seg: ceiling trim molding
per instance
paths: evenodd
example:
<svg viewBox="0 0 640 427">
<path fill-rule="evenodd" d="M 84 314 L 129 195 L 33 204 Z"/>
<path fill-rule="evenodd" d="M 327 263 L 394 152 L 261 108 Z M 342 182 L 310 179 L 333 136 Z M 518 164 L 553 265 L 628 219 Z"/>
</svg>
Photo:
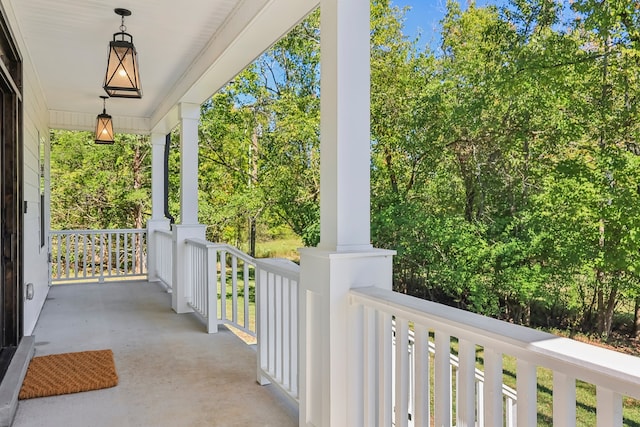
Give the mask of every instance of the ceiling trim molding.
<svg viewBox="0 0 640 427">
<path fill-rule="evenodd" d="M 49 110 L 49 126 L 51 129 L 74 130 L 95 131 L 97 114 Z M 115 133 L 135 134 L 144 135 L 150 134 L 151 130 L 149 125 L 151 120 L 147 118 L 120 116 L 112 116 Z"/>
</svg>

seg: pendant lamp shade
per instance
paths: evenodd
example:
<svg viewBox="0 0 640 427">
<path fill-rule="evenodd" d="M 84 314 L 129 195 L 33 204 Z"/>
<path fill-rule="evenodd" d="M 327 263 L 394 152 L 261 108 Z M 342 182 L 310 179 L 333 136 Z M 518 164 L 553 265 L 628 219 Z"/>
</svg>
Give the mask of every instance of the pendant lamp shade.
<svg viewBox="0 0 640 427">
<path fill-rule="evenodd" d="M 124 25 L 124 16 L 132 15 L 129 10 L 117 8 L 114 12 L 122 17 L 121 31 L 113 35 L 113 39 L 109 44 L 108 63 L 103 88 L 110 97 L 141 98 L 142 94 L 137 53 L 133 41 L 132 35 L 126 32 L 126 28 Z"/>
<path fill-rule="evenodd" d="M 103 100 L 103 112 L 97 116 L 95 135 L 94 139 L 96 144 L 114 144 L 114 135 L 112 119 L 110 115 L 106 113 L 106 102 L 107 96 L 100 96 Z"/>
</svg>

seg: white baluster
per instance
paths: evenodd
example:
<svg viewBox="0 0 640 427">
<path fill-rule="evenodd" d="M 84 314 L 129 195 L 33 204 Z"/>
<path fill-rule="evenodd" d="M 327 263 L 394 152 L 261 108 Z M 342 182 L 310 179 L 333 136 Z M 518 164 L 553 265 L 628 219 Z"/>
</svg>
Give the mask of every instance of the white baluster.
<svg viewBox="0 0 640 427">
<path fill-rule="evenodd" d="M 474 427 L 476 423 L 475 420 L 476 416 L 475 411 L 475 356 L 476 350 L 475 346 L 472 342 L 461 339 L 459 342 L 459 348 L 458 357 L 459 363 L 457 387 L 457 404 L 456 408 L 457 424 L 458 427 Z"/>
<path fill-rule="evenodd" d="M 249 284 L 250 280 L 249 271 L 249 265 L 247 261 L 243 261 L 243 274 L 244 296 L 244 321 L 243 325 L 248 331 L 250 328 L 250 324 L 249 303 L 250 297 Z"/>
<path fill-rule="evenodd" d="M 518 392 L 517 409 L 517 425 L 524 427 L 535 427 L 537 424 L 537 387 L 536 366 L 523 360 L 517 359 L 517 387 Z"/>
<path fill-rule="evenodd" d="M 392 396 L 391 392 L 392 388 L 392 321 L 391 314 L 384 312 L 377 312 L 378 322 L 378 372 L 377 376 L 379 381 L 378 390 L 379 395 L 378 400 L 380 402 L 378 420 L 378 425 L 383 426 L 390 426 L 393 418 L 392 403 Z"/>
<path fill-rule="evenodd" d="M 408 426 L 408 419 L 409 407 L 408 403 L 409 363 L 408 344 L 409 346 L 408 335 L 408 322 L 404 319 L 396 317 L 396 331 L 395 360 L 395 427 Z"/>
<path fill-rule="evenodd" d="M 427 327 L 420 324 L 415 325 L 414 339 L 415 383 L 414 408 L 413 417 L 415 427 L 428 427 L 430 424 L 430 370 L 429 337 Z"/>
<path fill-rule="evenodd" d="M 451 378 L 450 355 L 450 336 L 443 332 L 436 330 L 435 335 L 436 350 L 434 367 L 435 371 L 434 385 L 435 389 L 434 404 L 434 416 L 436 426 L 448 426 L 452 425 L 451 414 Z"/>
<path fill-rule="evenodd" d="M 557 427 L 571 427 L 576 425 L 576 393 L 575 378 L 569 376 L 554 370 L 553 375 L 553 425 Z"/>
<path fill-rule="evenodd" d="M 623 415 L 622 396 L 618 393 L 601 386 L 598 386 L 596 390 L 597 400 L 597 426 L 618 427 L 622 427 L 623 423 Z"/>
<path fill-rule="evenodd" d="M 232 323 L 238 323 L 237 314 L 238 308 L 237 271 L 237 256 L 232 254 L 231 260 L 232 264 L 231 271 L 232 279 L 231 277 L 232 285 Z"/>
<path fill-rule="evenodd" d="M 485 424 L 487 427 L 502 426 L 503 422 L 503 414 L 502 410 L 503 406 L 502 385 L 502 353 L 496 351 L 485 346 L 484 351 L 485 383 L 484 384 L 484 408 Z"/>
</svg>

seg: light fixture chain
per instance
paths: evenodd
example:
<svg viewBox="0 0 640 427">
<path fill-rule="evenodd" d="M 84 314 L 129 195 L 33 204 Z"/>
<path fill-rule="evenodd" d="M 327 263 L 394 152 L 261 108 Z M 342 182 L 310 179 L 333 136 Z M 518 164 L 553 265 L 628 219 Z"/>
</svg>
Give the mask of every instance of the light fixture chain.
<svg viewBox="0 0 640 427">
<path fill-rule="evenodd" d="M 125 31 L 126 33 L 126 26 L 124 24 L 124 15 L 122 15 L 121 18 L 121 22 L 120 31 L 124 33 Z"/>
</svg>

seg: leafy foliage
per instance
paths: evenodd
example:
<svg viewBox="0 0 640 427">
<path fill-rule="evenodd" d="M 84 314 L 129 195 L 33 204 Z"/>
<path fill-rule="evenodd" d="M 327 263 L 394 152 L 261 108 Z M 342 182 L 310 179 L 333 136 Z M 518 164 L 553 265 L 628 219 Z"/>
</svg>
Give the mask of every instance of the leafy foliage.
<svg viewBox="0 0 640 427">
<path fill-rule="evenodd" d="M 633 2 L 575 2 L 571 8 L 559 1 L 515 0 L 502 7 L 476 7 L 472 2 L 464 11 L 456 1 L 449 1 L 442 25 L 441 53 L 422 50 L 402 35 L 403 12 L 386 1 L 373 1 L 372 42 L 372 129 L 373 149 L 372 184 L 372 233 L 375 245 L 397 249 L 395 281 L 397 289 L 519 322 L 576 327 L 606 335 L 611 331 L 613 314 L 623 295 L 637 295 L 638 221 L 638 157 L 633 150 L 637 139 L 638 114 L 636 104 L 638 90 L 637 71 L 639 13 Z"/>
<path fill-rule="evenodd" d="M 93 135 L 87 132 L 53 131 L 51 135 L 51 228 L 56 229 L 80 228 L 85 229 L 98 229 L 142 227 L 144 219 L 150 215 L 150 146 L 147 138 L 130 135 L 117 135 L 115 145 L 96 145 L 93 140 Z"/>
</svg>

